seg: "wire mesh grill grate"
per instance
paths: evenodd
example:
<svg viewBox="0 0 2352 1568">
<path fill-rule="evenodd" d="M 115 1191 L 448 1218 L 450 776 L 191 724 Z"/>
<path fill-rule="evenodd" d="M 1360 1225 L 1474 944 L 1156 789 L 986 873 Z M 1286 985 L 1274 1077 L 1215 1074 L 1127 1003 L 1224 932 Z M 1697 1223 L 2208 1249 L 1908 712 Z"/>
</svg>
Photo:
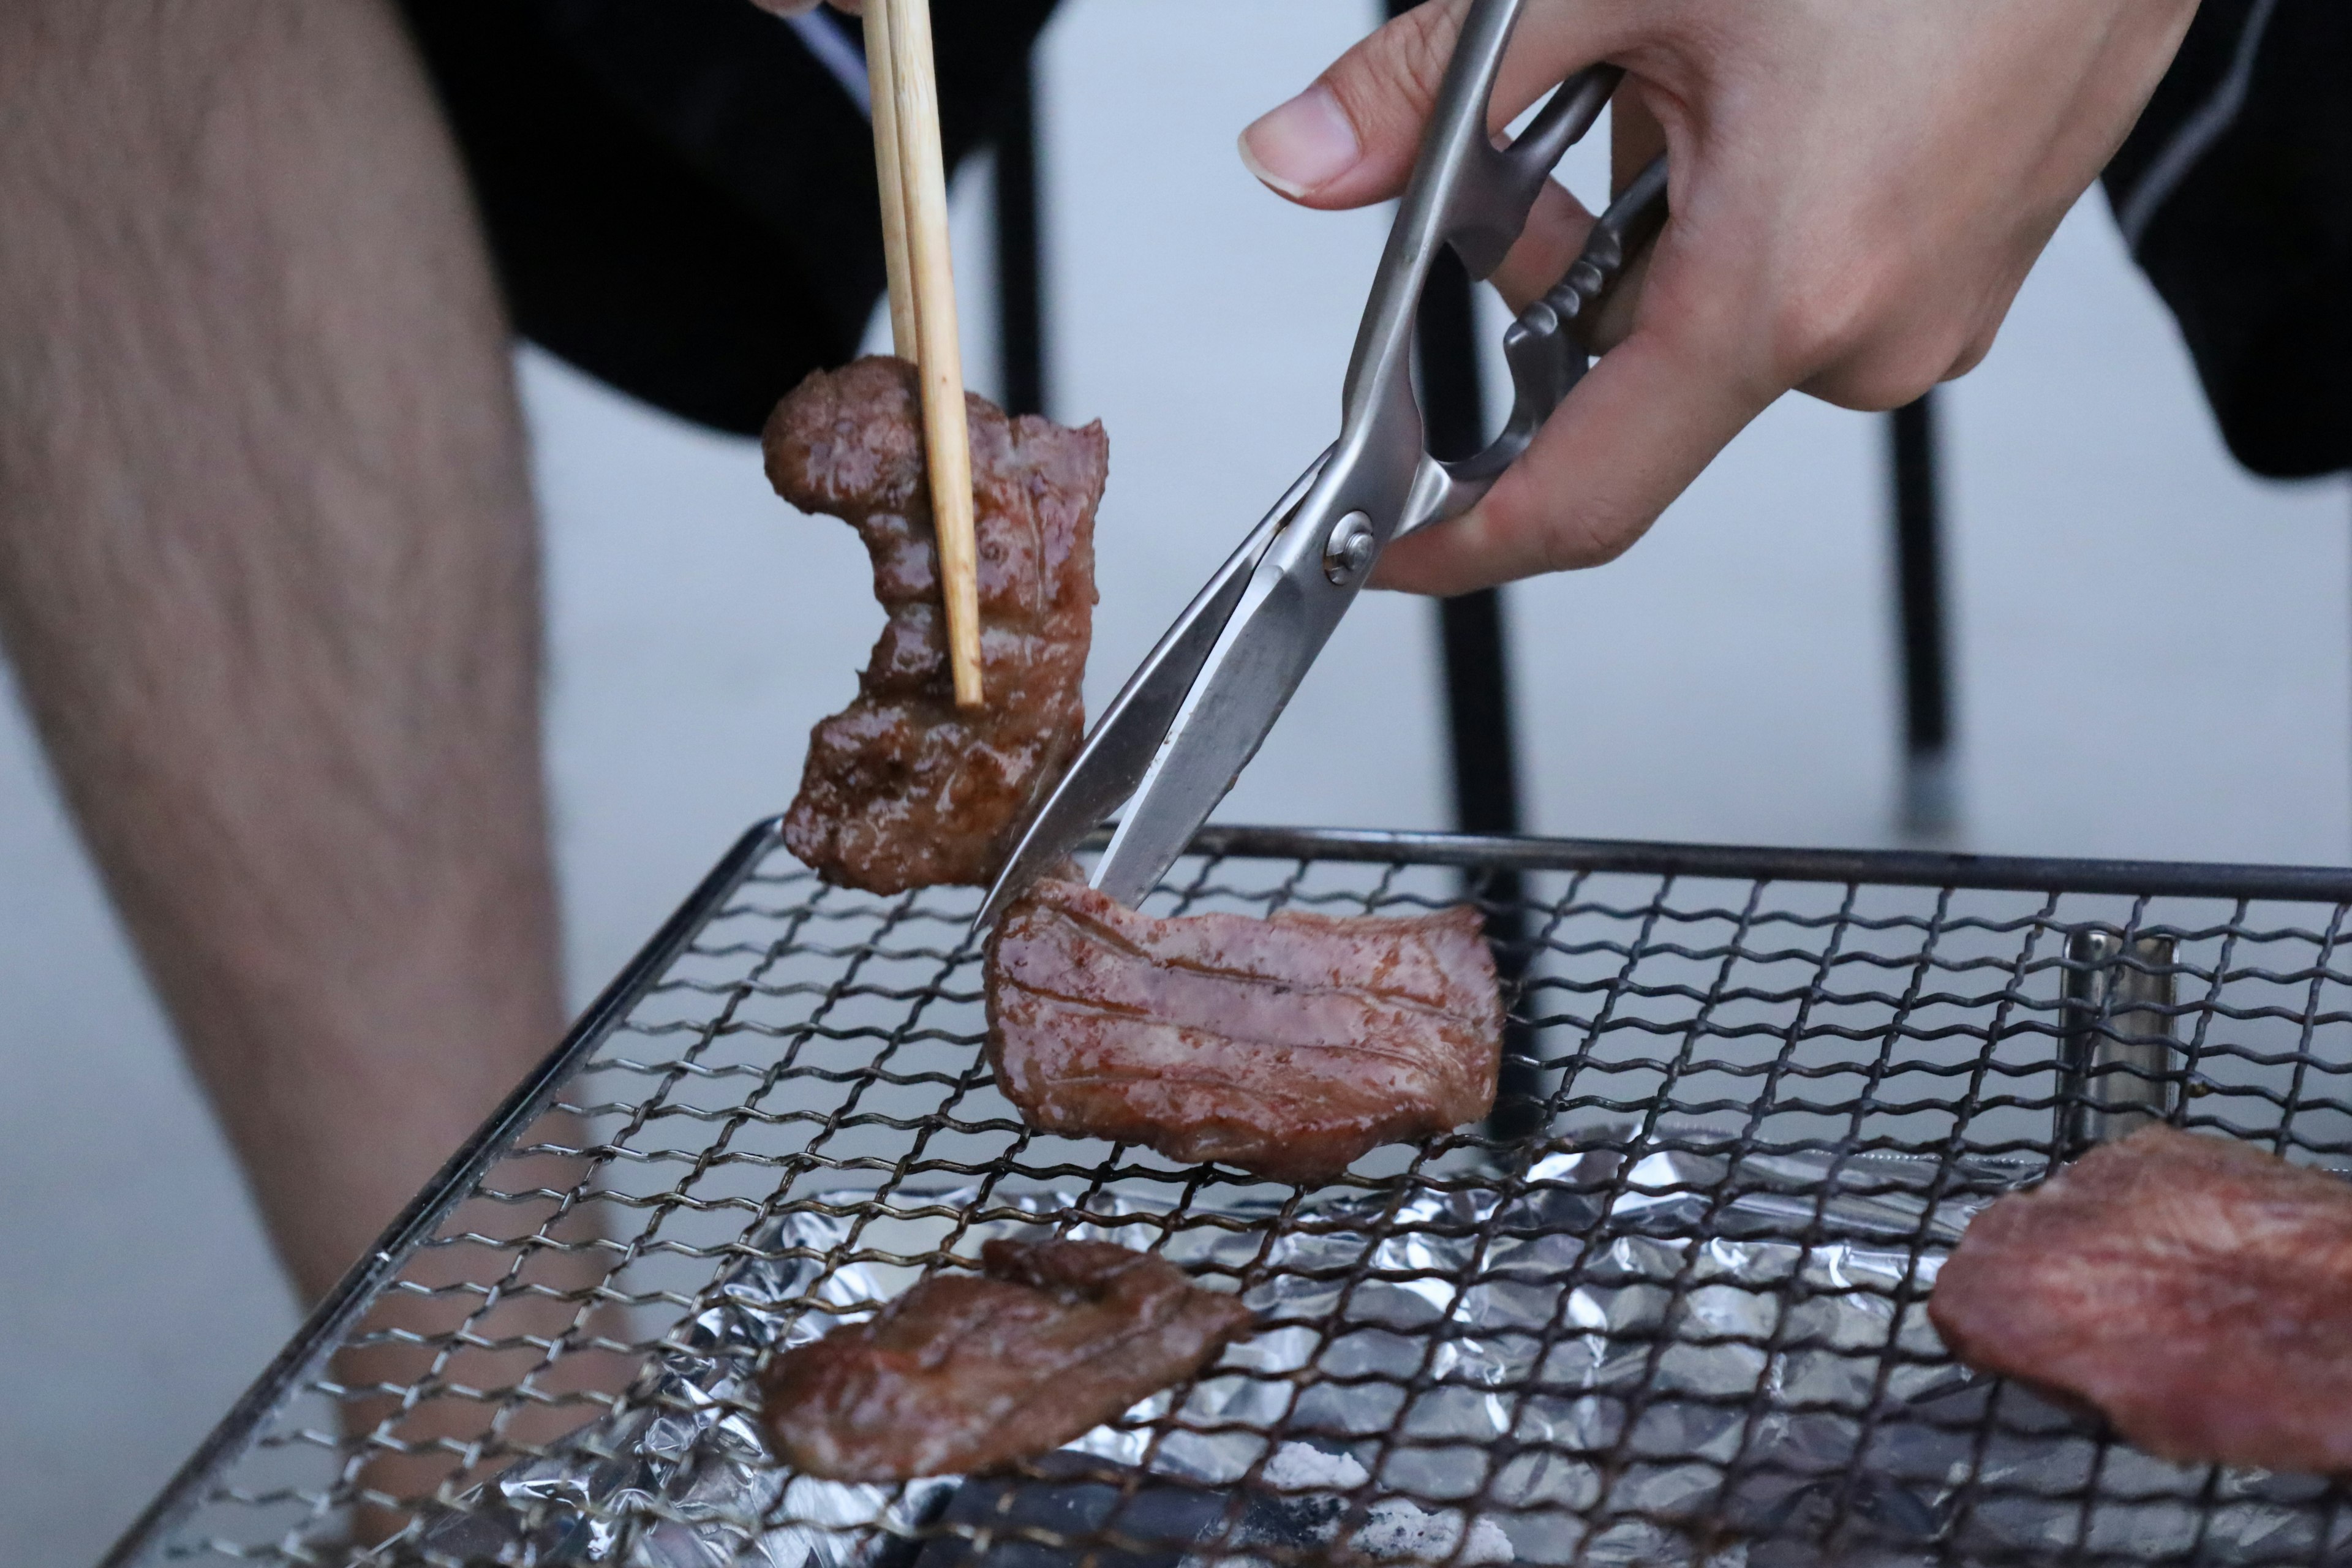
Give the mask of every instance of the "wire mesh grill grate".
<svg viewBox="0 0 2352 1568">
<path fill-rule="evenodd" d="M 1180 1484 L 1215 1516 L 1195 1560 L 1329 1561 L 1335 1550 L 1434 1562 L 2328 1562 L 2352 1553 L 2340 1490 L 2321 1481 L 2157 1464 L 2067 1412 L 1952 1366 L 1923 1319 L 1937 1262 L 1974 1205 L 2050 1166 L 2062 1115 L 2087 1097 L 2169 1095 L 2175 1119 L 2320 1164 L 2352 1164 L 2352 964 L 2339 947 L 2347 892 L 2315 873 L 2205 878 L 2081 862 L 2017 879 L 2108 891 L 2003 891 L 1998 869 L 1939 877 L 1900 857 L 1691 856 L 1527 842 L 1226 830 L 1177 868 L 1149 910 L 1415 911 L 1513 887 L 1519 974 L 1513 1039 L 1543 1133 L 1531 1146 L 1492 1142 L 1477 1130 L 1371 1156 L 1339 1183 L 1307 1193 L 1025 1128 L 989 1079 L 967 890 L 877 899 L 820 886 L 784 854 L 760 828 L 208 1442 L 114 1559 L 341 1562 L 351 1530 L 412 1516 L 383 1560 L 841 1563 L 974 1562 L 985 1538 L 1106 1563 L 1155 1562 L 1142 1521 Z M 862 1527 L 824 1489 L 771 1482 L 733 1496 L 593 1481 L 667 1444 L 741 1443 L 740 1380 L 657 1384 L 647 1368 L 716 1364 L 709 1325 L 755 1320 L 799 1338 L 865 1310 L 988 1236 L 1044 1227 L 1156 1247 L 1262 1308 L 1263 1342 L 1093 1443 L 1092 1490 L 1053 1463 L 1023 1472 L 1064 1510 L 1036 1523 L 1014 1484 L 879 1495 Z M 2173 1000 L 2138 1015 L 2178 1042 L 2155 1083 L 2068 1076 L 2070 938 L 2113 931 L 2131 965 L 2162 969 Z M 1339 1519 L 1306 1546 L 1235 1532 L 1264 1500 Z"/>
</svg>

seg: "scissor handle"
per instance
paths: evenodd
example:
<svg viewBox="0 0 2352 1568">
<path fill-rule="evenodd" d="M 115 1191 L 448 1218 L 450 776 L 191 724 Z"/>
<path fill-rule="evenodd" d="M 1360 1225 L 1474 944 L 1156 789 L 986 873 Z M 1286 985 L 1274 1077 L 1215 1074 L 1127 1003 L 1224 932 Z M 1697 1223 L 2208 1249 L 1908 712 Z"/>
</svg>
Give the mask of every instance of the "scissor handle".
<svg viewBox="0 0 2352 1568">
<path fill-rule="evenodd" d="M 1473 458 L 1445 462 L 1430 454 L 1411 365 L 1422 292 L 1439 252 L 1451 247 L 1474 279 L 1488 278 L 1519 239 L 1536 201 L 1561 156 L 1594 125 L 1624 75 L 1618 66 L 1596 64 L 1566 79 L 1516 140 L 1498 147 L 1490 132 L 1494 89 L 1525 0 L 1474 0 L 1466 13 L 1360 330 L 1344 391 L 1342 429 L 1333 466 L 1302 510 L 1303 521 L 1328 533 L 1336 571 L 1352 579 L 1394 538 L 1467 510 L 1523 452 L 1589 363 L 1569 326 L 1590 310 L 1591 299 L 1573 289 L 1523 315 L 1504 345 L 1515 384 L 1514 411 L 1500 437 Z M 1591 279 L 1601 290 L 1615 277 L 1647 200 L 1613 205 L 1571 275 Z M 1655 198 L 1662 177 L 1639 183 L 1627 197 Z"/>
<path fill-rule="evenodd" d="M 1514 406 L 1502 430 L 1485 449 L 1468 458 L 1450 460 L 1425 454 L 1414 494 L 1393 538 L 1460 514 L 1479 500 L 1531 444 L 1537 433 L 1585 374 L 1599 350 L 1590 332 L 1609 293 L 1662 226 L 1666 217 L 1667 159 L 1663 153 L 1651 163 L 1596 221 L 1580 255 L 1551 289 L 1523 310 L 1504 335 L 1503 345 L 1514 388 Z"/>
<path fill-rule="evenodd" d="M 1449 193 L 1440 237 L 1456 251 L 1474 280 L 1488 278 L 1517 242 L 1541 187 L 1564 155 L 1595 124 L 1624 75 L 1621 68 L 1605 64 L 1593 66 L 1567 78 L 1529 125 L 1507 146 L 1497 147 L 1484 133 L 1500 60 L 1498 52 L 1486 74 L 1476 123 L 1479 133 L 1463 149 L 1455 183 Z M 1465 47 L 1477 47 L 1465 29 Z M 1502 10 L 1516 11 L 1516 4 L 1504 4 Z"/>
<path fill-rule="evenodd" d="M 1514 244 L 1559 157 L 1596 121 L 1622 72 L 1597 66 L 1566 80 L 1513 143 L 1496 148 L 1488 129 L 1494 83 L 1523 0 L 1473 0 L 1370 297 L 1345 384 L 1339 439 L 1304 474 L 1204 588 L 1118 694 L 1070 768 L 1031 816 L 1013 858 L 982 908 L 982 921 L 1069 849 L 1123 797 L 1129 802 L 1119 829 L 1089 875 L 1095 887 L 1131 905 L 1157 882 L 1246 765 L 1337 627 L 1389 538 L 1471 503 L 1524 447 L 1585 365 L 1571 332 L 1622 267 L 1633 208 L 1612 208 L 1576 269 L 1506 340 L 1518 394 L 1506 437 L 1467 465 L 1443 466 L 1428 455 L 1411 363 L 1421 293 L 1440 250 L 1452 246 L 1475 277 L 1488 276 Z"/>
</svg>

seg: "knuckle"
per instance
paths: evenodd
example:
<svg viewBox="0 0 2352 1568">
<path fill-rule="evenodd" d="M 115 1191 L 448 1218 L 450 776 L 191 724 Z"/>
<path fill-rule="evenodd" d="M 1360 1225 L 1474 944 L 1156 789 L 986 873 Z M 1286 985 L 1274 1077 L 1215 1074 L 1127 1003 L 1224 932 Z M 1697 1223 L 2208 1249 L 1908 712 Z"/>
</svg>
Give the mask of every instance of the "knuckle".
<svg viewBox="0 0 2352 1568">
<path fill-rule="evenodd" d="M 1834 374 L 1819 377 L 1804 384 L 1803 390 L 1822 401 L 1856 412 L 1884 412 L 1916 401 L 1942 379 L 1940 370 L 1923 369 L 1924 362 L 1857 363 Z"/>
<path fill-rule="evenodd" d="M 1586 569 L 1608 564 L 1621 557 L 1645 531 L 1651 520 L 1589 505 L 1555 515 L 1540 536 L 1540 570 L 1549 573 Z"/>
<path fill-rule="evenodd" d="M 1772 315 L 1770 352 L 1791 382 L 1805 381 L 1861 354 L 1876 332 L 1881 319 L 1880 290 L 1874 279 L 1848 275 L 1809 281 L 1785 294 Z"/>
<path fill-rule="evenodd" d="M 1399 18 L 1396 47 L 1388 58 L 1393 86 L 1412 89 L 1425 96 L 1433 96 L 1449 65 L 1461 25 L 1460 8 L 1452 5 L 1416 5 Z"/>
<path fill-rule="evenodd" d="M 1914 318 L 1892 325 L 1854 364 L 1851 406 L 1876 410 L 1894 408 L 1916 400 L 1940 384 L 1971 369 L 1990 345 L 1990 334 L 1979 334 L 1971 321 L 1943 314 L 1924 320 Z"/>
<path fill-rule="evenodd" d="M 1418 5 L 1392 20 L 1342 59 L 1328 79 L 1351 118 L 1359 124 L 1383 122 L 1407 109 L 1417 120 L 1426 115 L 1445 73 L 1461 25 L 1461 5 L 1447 1 Z"/>
<path fill-rule="evenodd" d="M 1996 338 L 1995 331 L 1988 330 L 1973 335 L 1941 376 L 1941 380 L 1953 380 L 1968 374 L 1979 366 L 1990 352 Z"/>
<path fill-rule="evenodd" d="M 1898 355 L 1864 360 L 1807 384 L 1804 390 L 1823 401 L 1857 412 L 1884 412 L 1916 401 L 1946 377 L 1952 357 L 1904 353 Z"/>
<path fill-rule="evenodd" d="M 1838 405 L 1861 410 L 1884 410 L 1910 403 L 1969 363 L 1975 324 L 1923 295 L 1915 279 L 1881 268 L 1871 275 L 1811 289 L 1789 300 L 1777 321 L 1774 343 L 1787 383 Z"/>
</svg>

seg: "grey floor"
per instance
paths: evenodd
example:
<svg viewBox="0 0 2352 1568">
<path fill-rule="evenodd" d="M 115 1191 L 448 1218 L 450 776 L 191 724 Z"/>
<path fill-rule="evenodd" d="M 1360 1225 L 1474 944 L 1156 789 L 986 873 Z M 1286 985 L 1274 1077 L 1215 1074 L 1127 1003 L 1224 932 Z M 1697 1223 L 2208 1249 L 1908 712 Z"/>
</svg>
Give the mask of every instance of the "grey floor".
<svg viewBox="0 0 2352 1568">
<path fill-rule="evenodd" d="M 2094 199 L 2062 228 L 1989 362 L 1946 397 L 1961 739 L 1959 841 L 1977 849 L 2343 863 L 2352 853 L 2352 514 L 2344 485 L 2267 486 L 2235 472 L 2215 437 L 2172 331 Z M 1336 384 L 1381 236 L 1381 216 L 1306 216 L 1262 194 L 1232 157 L 1231 137 L 1252 114 L 1303 83 L 1362 26 L 1362 0 L 1072 0 L 1046 54 L 1056 412 L 1110 427 L 1114 474 L 1101 520 L 1097 701 L 1335 423 Z M 87 868 L 20 721 L 0 716 L 0 1557 L 29 1566 L 91 1562 L 284 1338 L 295 1315 L 231 1168 Z M 1509 605 L 1535 828 L 1569 834 L 1841 845 L 1896 841 L 1892 635 L 1879 422 L 1794 399 L 1761 419 L 1632 555 L 1608 570 L 1515 588 Z M 845 700 L 875 626 L 861 553 L 845 527 L 791 515 L 766 490 L 751 447 L 681 428 L 529 353 L 522 360 L 548 520 L 554 666 L 550 717 L 573 992 L 585 996 L 621 963 L 740 828 L 789 797 L 808 724 Z M 1361 605 L 1229 805 L 1232 818 L 1411 826 L 1444 821 L 1431 608 L 1372 597 Z M 977 383 L 989 381 L 985 268 L 966 272 Z M 967 261 L 984 258 L 984 173 L 960 193 Z"/>
</svg>

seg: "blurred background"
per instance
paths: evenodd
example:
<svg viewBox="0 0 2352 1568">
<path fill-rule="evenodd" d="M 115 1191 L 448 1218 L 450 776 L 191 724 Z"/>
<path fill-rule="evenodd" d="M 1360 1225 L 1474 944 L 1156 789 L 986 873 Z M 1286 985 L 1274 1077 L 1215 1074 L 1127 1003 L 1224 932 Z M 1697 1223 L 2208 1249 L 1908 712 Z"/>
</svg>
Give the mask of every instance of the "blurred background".
<svg viewBox="0 0 2352 1568">
<path fill-rule="evenodd" d="M 1956 814 L 1937 842 L 1981 851 L 2334 863 L 2352 858 L 2352 511 L 2344 484 L 2265 485 L 2234 469 L 2212 427 L 2172 328 L 2094 194 L 2060 230 L 1983 368 L 1939 395 Z M 1113 470 L 1098 528 L 1101 595 L 1089 696 L 1097 707 L 1241 532 L 1337 427 L 1337 388 L 1387 216 L 1299 213 L 1261 190 L 1233 154 L 1234 134 L 1370 27 L 1370 0 L 1067 0 L 1039 60 L 1051 412 L 1109 428 Z M 242 1190 L 13 709 L 0 719 L 0 1542 L 26 1565 L 92 1562 L 262 1366 L 297 1319 Z M 1506 603 L 1526 827 L 1558 835 L 1830 845 L 1906 842 L 1886 421 L 1792 398 L 1761 418 L 1628 558 L 1602 571 L 1512 587 Z M 525 350 L 520 357 L 546 517 L 552 675 L 547 706 L 574 1001 L 593 995 L 742 827 L 790 800 L 810 724 L 845 701 L 880 619 L 850 530 L 792 513 L 767 489 L 754 446 L 679 426 Z M 1376 595 L 1362 601 L 1223 813 L 1231 819 L 1433 828 L 1452 818 L 1434 609 Z M 986 162 L 958 180 L 960 276 L 974 386 L 995 389 Z M 1565 171 L 1589 201 L 1606 181 L 1598 147 Z"/>
</svg>

